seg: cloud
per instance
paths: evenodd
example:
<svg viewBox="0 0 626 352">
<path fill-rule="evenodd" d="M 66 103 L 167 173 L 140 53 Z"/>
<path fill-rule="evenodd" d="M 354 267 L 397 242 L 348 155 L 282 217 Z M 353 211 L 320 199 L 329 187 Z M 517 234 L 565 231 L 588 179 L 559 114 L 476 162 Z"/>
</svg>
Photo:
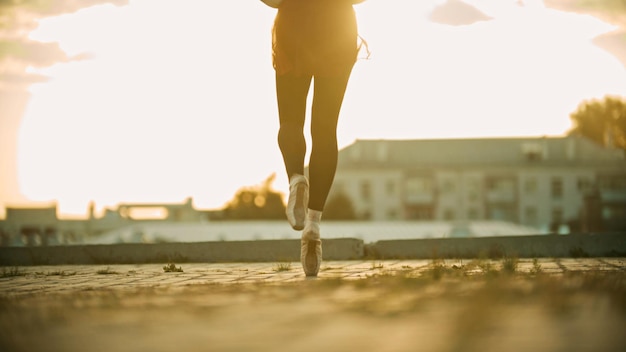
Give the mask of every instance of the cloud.
<svg viewBox="0 0 626 352">
<path fill-rule="evenodd" d="M 590 15 L 620 27 L 618 30 L 608 33 L 603 34 L 595 38 L 593 42 L 599 47 L 605 50 L 614 56 L 626 67 L 626 2 L 623 0 L 583 1 L 569 0 L 545 0 L 545 5 L 558 10 Z"/>
<path fill-rule="evenodd" d="M 0 88 L 5 84 L 9 86 L 21 86 L 44 82 L 48 80 L 48 78 L 42 75 L 38 74 L 26 73 L 21 74 L 0 74 Z"/>
<path fill-rule="evenodd" d="M 476 8 L 459 0 L 447 0 L 446 3 L 436 7 L 432 12 L 430 16 L 430 20 L 437 23 L 455 26 L 471 25 L 477 22 L 492 20 L 493 19 Z"/>
<path fill-rule="evenodd" d="M 49 67 L 57 63 L 90 59 L 90 54 L 86 53 L 69 56 L 61 49 L 58 43 L 37 41 L 27 38 L 28 34 L 36 27 L 40 18 L 74 12 L 80 9 L 104 3 L 110 3 L 118 6 L 127 4 L 129 0 L 85 0 L 79 1 L 71 0 L 48 2 L 44 2 L 32 0 L 26 0 L 18 2 L 0 2 L 0 73 L 0 87 L 3 91 L 12 90 L 26 90 L 30 84 L 44 81 L 48 78 L 41 75 L 28 72 L 29 68 L 42 68 Z"/>
<path fill-rule="evenodd" d="M 41 74 L 29 72 L 29 68 L 42 68 L 49 67 L 57 63 L 87 60 L 93 57 L 88 53 L 82 53 L 77 55 L 69 56 L 60 48 L 58 43 L 45 43 L 24 39 L 10 40 L 0 41 L 0 87 L 4 90 L 26 90 L 30 84 L 45 82 L 48 78 Z"/>
<path fill-rule="evenodd" d="M 619 30 L 598 36 L 593 41 L 597 46 L 605 50 L 614 56 L 619 59 L 622 64 L 626 69 L 626 30 Z"/>
<path fill-rule="evenodd" d="M 67 61 L 68 57 L 60 48 L 58 43 L 43 43 L 21 38 L 20 39 L 0 41 L 0 63 L 8 61 L 19 62 L 26 66 L 43 67 L 49 66 L 55 63 L 60 62 Z"/>
<path fill-rule="evenodd" d="M 19 1 L 0 1 L 0 11 L 8 17 L 16 13 L 29 13 L 40 17 L 53 16 L 74 12 L 81 9 L 104 3 L 109 3 L 118 6 L 128 5 L 129 0 L 59 0 L 51 1 L 29 0 L 23 0 Z"/>
<path fill-rule="evenodd" d="M 58 43 L 44 43 L 28 39 L 29 33 L 38 26 L 38 19 L 74 12 L 78 10 L 100 4 L 108 3 L 119 6 L 128 4 L 128 0 L 64 0 L 46 1 L 34 0 L 0 1 L 0 136 L 0 140 L 3 144 L 0 150 L 0 159 L 6 167 L 0 168 L 0 218 L 3 214 L 2 206 L 8 201 L 17 202 L 26 200 L 17 189 L 16 159 L 17 139 L 18 130 L 29 99 L 28 89 L 33 84 L 48 80 L 44 75 L 29 72 L 30 68 L 43 68 L 51 66 L 59 62 L 82 60 L 89 58 L 87 54 L 81 54 L 69 57 L 60 47 Z"/>
</svg>

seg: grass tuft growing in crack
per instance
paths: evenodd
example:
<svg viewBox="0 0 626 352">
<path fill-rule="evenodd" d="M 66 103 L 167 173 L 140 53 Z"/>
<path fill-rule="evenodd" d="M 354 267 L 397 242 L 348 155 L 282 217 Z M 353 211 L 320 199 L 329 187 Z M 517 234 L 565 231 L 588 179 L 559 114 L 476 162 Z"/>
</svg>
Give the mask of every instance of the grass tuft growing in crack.
<svg viewBox="0 0 626 352">
<path fill-rule="evenodd" d="M 173 263 L 169 263 L 163 267 L 164 272 L 183 272 L 183 271 L 182 267 L 175 267 L 177 266 Z"/>
<path fill-rule="evenodd" d="M 515 256 L 506 256 L 503 258 L 502 267 L 502 271 L 507 274 L 515 274 L 517 270 L 519 262 L 519 259 Z"/>
<path fill-rule="evenodd" d="M 289 262 L 283 262 L 281 263 L 277 263 L 274 267 L 274 271 L 277 272 L 282 272 L 289 271 L 293 268 L 291 268 L 291 263 Z"/>
<path fill-rule="evenodd" d="M 529 273 L 533 275 L 538 275 L 542 273 L 543 273 L 543 271 L 542 267 L 537 258 L 533 258 L 532 265 L 533 265 Z"/>
<path fill-rule="evenodd" d="M 0 277 L 4 278 L 11 277 L 24 276 L 25 274 L 24 272 L 20 271 L 18 267 L 15 267 L 11 268 L 2 268 L 2 272 L 0 273 Z"/>
<path fill-rule="evenodd" d="M 68 276 L 72 276 L 76 275 L 76 272 L 69 272 L 58 270 L 60 271 L 52 271 L 45 273 L 37 272 L 39 273 L 35 273 L 39 275 L 52 276 L 59 276 L 63 277 Z"/>
<path fill-rule="evenodd" d="M 101 269 L 96 272 L 97 274 L 102 275 L 106 275 L 119 274 L 119 273 L 115 271 L 110 269 L 110 267 L 105 268 L 107 269 Z"/>
<path fill-rule="evenodd" d="M 378 262 L 375 261 L 371 263 L 371 267 L 372 271 L 374 269 L 380 269 L 384 268 L 384 264 L 380 262 L 376 263 Z"/>
</svg>

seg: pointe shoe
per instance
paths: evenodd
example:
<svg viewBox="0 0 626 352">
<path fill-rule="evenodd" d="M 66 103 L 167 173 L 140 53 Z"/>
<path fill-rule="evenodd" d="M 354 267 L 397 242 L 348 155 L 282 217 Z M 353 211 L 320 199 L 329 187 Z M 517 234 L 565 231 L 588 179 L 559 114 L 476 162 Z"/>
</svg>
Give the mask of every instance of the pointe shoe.
<svg viewBox="0 0 626 352">
<path fill-rule="evenodd" d="M 286 210 L 286 214 L 288 221 L 294 230 L 302 230 L 304 227 L 309 195 L 309 184 L 307 178 L 302 175 L 294 175 L 290 181 L 290 190 L 288 202 Z"/>
<path fill-rule="evenodd" d="M 317 233 L 306 231 L 303 234 L 301 241 L 301 263 L 306 276 L 317 276 L 321 266 L 322 258 L 322 242 L 319 236 L 319 232 Z"/>
</svg>

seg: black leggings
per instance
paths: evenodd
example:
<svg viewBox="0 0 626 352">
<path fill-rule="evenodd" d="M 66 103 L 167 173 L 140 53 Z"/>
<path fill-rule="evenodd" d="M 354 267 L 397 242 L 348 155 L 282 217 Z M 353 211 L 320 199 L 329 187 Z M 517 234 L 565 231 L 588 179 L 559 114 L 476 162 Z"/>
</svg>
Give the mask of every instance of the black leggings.
<svg viewBox="0 0 626 352">
<path fill-rule="evenodd" d="M 333 77 L 314 77 L 314 90 L 311 117 L 311 131 L 312 147 L 309 165 L 309 179 L 310 185 L 309 208 L 315 210 L 322 211 L 333 181 L 337 165 L 338 150 L 336 133 L 338 118 L 351 70 L 347 70 L 344 74 Z M 290 74 L 276 75 L 276 85 L 280 126 L 278 137 L 278 141 L 285 165 L 287 174 L 290 178 L 294 174 L 304 174 L 304 162 L 306 151 L 306 144 L 303 130 L 305 122 L 307 96 L 313 76 L 298 77 Z"/>
</svg>

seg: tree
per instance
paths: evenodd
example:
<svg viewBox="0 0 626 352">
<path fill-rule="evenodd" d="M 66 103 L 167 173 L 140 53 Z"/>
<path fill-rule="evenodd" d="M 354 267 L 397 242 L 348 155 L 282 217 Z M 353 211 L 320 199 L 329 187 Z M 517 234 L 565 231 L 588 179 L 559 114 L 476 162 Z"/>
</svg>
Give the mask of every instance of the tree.
<svg viewBox="0 0 626 352">
<path fill-rule="evenodd" d="M 238 190 L 234 197 L 226 206 L 223 210 L 223 218 L 228 220 L 241 219 L 245 219 L 249 220 L 254 219 L 285 219 L 285 207 L 281 194 L 272 189 L 272 185 L 277 175 L 272 174 L 260 185 L 248 187 L 244 187 Z"/>
<path fill-rule="evenodd" d="M 578 106 L 577 110 L 570 115 L 574 126 L 569 134 L 577 134 L 588 138 L 606 147 L 617 147 L 626 150 L 626 100 L 619 97 L 606 96 L 603 100 L 588 100 L 583 102 Z"/>
<path fill-rule="evenodd" d="M 331 220 L 356 220 L 356 215 L 353 204 L 350 198 L 346 193 L 342 192 L 338 192 L 333 194 L 328 200 L 325 205 L 324 210 L 324 219 Z"/>
</svg>

